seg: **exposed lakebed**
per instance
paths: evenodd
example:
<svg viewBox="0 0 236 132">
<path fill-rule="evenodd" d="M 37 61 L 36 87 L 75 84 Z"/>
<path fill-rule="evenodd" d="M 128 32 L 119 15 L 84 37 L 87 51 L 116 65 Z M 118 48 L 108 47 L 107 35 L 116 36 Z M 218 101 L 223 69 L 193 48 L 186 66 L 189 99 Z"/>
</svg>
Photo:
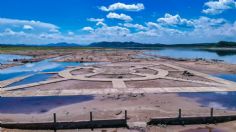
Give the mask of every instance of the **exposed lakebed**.
<svg viewBox="0 0 236 132">
<path fill-rule="evenodd" d="M 63 97 L 42 97 L 8 98 L 1 98 L 0 106 L 6 106 L 0 108 L 0 113 L 17 113 L 17 111 L 20 113 L 29 113 L 34 112 L 36 113 L 45 112 L 53 108 L 69 104 L 78 103 L 84 101 L 94 99 L 90 96 L 65 96 Z M 32 76 L 21 81 L 12 84 L 9 86 L 14 86 L 46 80 L 54 74 L 42 74 L 42 72 L 57 72 L 63 70 L 69 66 L 81 66 L 82 63 L 76 62 L 54 62 L 53 59 L 48 59 L 38 62 L 30 63 L 19 66 L 16 66 L 4 69 L 0 71 L 0 81 L 22 76 L 34 74 Z M 203 106 L 218 108 L 236 110 L 236 92 L 217 92 L 219 93 L 212 92 L 207 93 L 181 93 L 178 95 L 185 97 L 194 98 Z M 236 82 L 236 74 L 219 74 L 217 75 L 212 75 L 217 77 Z M 229 62 L 235 63 L 236 60 L 235 55 L 230 55 Z M 204 56 L 198 56 L 198 54 L 195 54 L 195 58 L 203 57 L 208 55 L 204 53 Z M 217 58 L 223 60 L 224 56 L 223 58 Z M 172 50 L 167 52 L 171 53 Z M 187 54 L 183 55 L 184 56 L 188 56 Z M 154 52 L 153 50 L 149 52 Z M 177 53 L 180 54 L 180 52 Z M 159 55 L 159 50 L 158 53 Z"/>
<path fill-rule="evenodd" d="M 204 50 L 198 50 L 178 48 L 176 49 L 166 49 L 150 50 L 145 52 L 145 54 L 155 55 L 180 59 L 195 59 L 200 58 L 208 60 L 221 60 L 227 63 L 234 64 L 236 64 L 236 54 L 232 53 L 228 54 L 227 51 L 217 52 L 210 51 Z M 186 97 L 197 100 L 197 102 L 206 107 L 212 107 L 221 109 L 225 109 L 236 110 L 236 92 L 206 92 L 204 93 L 180 93 L 177 95 L 181 96 Z M 224 79 L 236 82 L 236 74 L 216 74 L 212 76 L 215 76 Z"/>
</svg>

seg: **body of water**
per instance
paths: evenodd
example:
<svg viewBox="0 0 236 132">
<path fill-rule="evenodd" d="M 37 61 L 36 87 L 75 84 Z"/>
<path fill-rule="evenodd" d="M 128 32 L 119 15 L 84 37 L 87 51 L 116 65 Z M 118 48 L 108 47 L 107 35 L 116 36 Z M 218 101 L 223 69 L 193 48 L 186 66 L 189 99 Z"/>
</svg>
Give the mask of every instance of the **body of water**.
<svg viewBox="0 0 236 132">
<path fill-rule="evenodd" d="M 89 63 L 71 62 L 56 62 L 52 61 L 58 58 L 56 58 L 52 59 L 48 59 L 38 62 L 23 64 L 25 65 L 16 66 L 0 70 L 0 81 L 2 81 L 10 79 L 17 77 L 28 75 L 33 75 L 29 77 L 18 82 L 14 83 L 8 86 L 15 86 L 20 85 L 37 82 L 46 80 L 52 76 L 54 75 L 52 74 L 44 74 L 41 72 L 58 72 L 63 70 L 67 68 L 66 67 L 70 66 L 74 66 L 91 65 L 96 63 Z M 1 57 L 1 55 L 5 56 L 6 55 L 0 54 Z"/>
<path fill-rule="evenodd" d="M 28 59 L 33 58 L 29 56 L 19 55 L 5 54 L 0 54 L 0 64 L 8 64 L 12 62 L 14 58 L 15 59 Z"/>
<path fill-rule="evenodd" d="M 54 75 L 52 74 L 42 74 L 38 73 L 40 74 L 36 74 L 22 80 L 18 82 L 13 83 L 7 86 L 9 87 L 21 85 L 33 83 L 43 81 L 49 80 L 48 79 Z"/>
<path fill-rule="evenodd" d="M 81 95 L 79 96 L 54 96 L 36 97 L 2 97 L 0 100 L 0 106 L 4 106 L 5 107 L 0 107 L 0 113 L 15 114 L 21 114 L 40 113 L 44 113 L 50 111 L 50 110 L 58 107 L 72 104 L 79 103 L 86 101 L 93 100 L 94 97 L 90 95 Z"/>
<path fill-rule="evenodd" d="M 53 62 L 53 59 L 47 59 L 42 61 L 33 63 L 28 63 L 23 65 L 11 67 L 10 68 L 2 69 L 0 72 L 0 81 L 1 81 L 17 77 L 27 75 L 32 75 L 30 74 L 41 76 L 43 76 L 38 73 L 45 72 L 57 72 L 65 69 L 66 67 L 71 66 L 78 66 L 82 65 L 81 63 L 73 62 Z"/>
<path fill-rule="evenodd" d="M 226 52 L 225 54 L 214 52 L 212 52 L 204 50 L 200 50 L 182 49 L 160 49 L 158 50 L 152 50 L 145 52 L 145 54 L 156 55 L 158 55 L 168 57 L 175 58 L 192 59 L 201 58 L 210 60 L 214 59 L 219 60 L 221 60 L 227 63 L 236 64 L 236 51 L 234 55 L 233 53 L 227 55 L 227 51 L 224 52 Z"/>
<path fill-rule="evenodd" d="M 197 100 L 197 102 L 201 104 L 202 106 L 209 107 L 217 108 L 222 109 L 236 110 L 236 92 L 208 92 L 204 93 L 181 93 L 178 95 L 185 97 L 187 97 L 193 99 L 193 98 Z M 228 80 L 236 82 L 236 74 L 216 74 L 218 75 L 214 75 L 214 76 Z"/>
</svg>

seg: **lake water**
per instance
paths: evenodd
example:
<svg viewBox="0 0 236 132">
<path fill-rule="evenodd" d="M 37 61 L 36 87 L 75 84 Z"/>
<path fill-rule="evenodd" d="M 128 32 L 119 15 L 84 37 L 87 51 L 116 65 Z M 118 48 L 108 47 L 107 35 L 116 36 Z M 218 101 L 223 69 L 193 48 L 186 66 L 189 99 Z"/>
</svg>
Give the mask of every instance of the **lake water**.
<svg viewBox="0 0 236 132">
<path fill-rule="evenodd" d="M 19 55 L 5 54 L 0 54 L 0 64 L 8 64 L 12 62 L 14 58 L 15 59 L 28 59 L 33 58 L 29 56 Z"/>
<path fill-rule="evenodd" d="M 202 58 L 206 59 L 211 60 L 211 59 L 222 60 L 227 63 L 229 63 L 236 64 L 236 51 L 234 55 L 234 53 L 227 53 L 227 51 L 223 52 L 225 53 L 219 52 L 213 52 L 201 50 L 182 49 L 181 49 L 162 49 L 158 50 L 152 50 L 145 52 L 146 54 L 157 55 L 169 57 L 174 58 L 192 59 L 198 58 Z"/>
</svg>

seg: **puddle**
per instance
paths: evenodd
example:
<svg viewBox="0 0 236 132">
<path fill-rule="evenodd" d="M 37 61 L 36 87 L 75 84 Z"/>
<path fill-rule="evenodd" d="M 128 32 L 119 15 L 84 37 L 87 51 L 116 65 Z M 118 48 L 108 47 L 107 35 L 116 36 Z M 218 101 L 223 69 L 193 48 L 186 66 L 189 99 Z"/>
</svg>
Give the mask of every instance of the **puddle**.
<svg viewBox="0 0 236 132">
<path fill-rule="evenodd" d="M 53 76 L 53 74 L 36 74 L 34 75 L 29 77 L 18 82 L 13 83 L 7 86 L 9 87 L 21 85 L 33 83 L 41 81 L 45 81 L 49 79 L 49 78 Z"/>
<path fill-rule="evenodd" d="M 179 132 L 227 132 L 219 129 L 207 127 L 205 128 L 200 128 L 192 129 L 181 131 Z"/>
<path fill-rule="evenodd" d="M 187 97 L 193 99 L 197 99 L 195 100 L 203 106 L 206 107 L 211 107 L 221 109 L 236 110 L 236 92 L 204 92 L 202 93 L 179 93 L 178 95 L 183 97 Z M 218 74 L 213 76 L 217 76 L 217 77 L 236 82 L 236 74 Z"/>
<path fill-rule="evenodd" d="M 5 107 L 0 107 L 0 113 L 13 114 L 18 114 L 23 113 L 21 114 L 40 113 L 44 113 L 50 110 L 58 107 L 72 104 L 79 103 L 86 101 L 93 100 L 94 97 L 90 95 L 82 95 L 78 96 L 54 96 L 36 97 L 2 97 L 0 101 L 0 106 L 4 106 Z"/>
</svg>

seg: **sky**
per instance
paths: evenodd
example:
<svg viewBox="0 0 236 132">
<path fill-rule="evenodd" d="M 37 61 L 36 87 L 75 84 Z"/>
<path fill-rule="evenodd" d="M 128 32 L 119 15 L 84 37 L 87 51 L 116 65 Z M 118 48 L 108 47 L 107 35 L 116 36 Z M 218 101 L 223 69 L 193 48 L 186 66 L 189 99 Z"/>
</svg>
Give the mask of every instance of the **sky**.
<svg viewBox="0 0 236 132">
<path fill-rule="evenodd" d="M 84 44 L 103 41 L 121 41 L 119 42 L 131 41 L 143 43 L 152 43 L 175 44 L 180 43 L 184 44 L 193 43 L 199 43 L 225 41 L 236 41 L 236 0 L 118 0 L 46 0 L 2 0 L 0 3 L 0 44 L 26 44 L 37 45 L 62 42 Z"/>
</svg>

